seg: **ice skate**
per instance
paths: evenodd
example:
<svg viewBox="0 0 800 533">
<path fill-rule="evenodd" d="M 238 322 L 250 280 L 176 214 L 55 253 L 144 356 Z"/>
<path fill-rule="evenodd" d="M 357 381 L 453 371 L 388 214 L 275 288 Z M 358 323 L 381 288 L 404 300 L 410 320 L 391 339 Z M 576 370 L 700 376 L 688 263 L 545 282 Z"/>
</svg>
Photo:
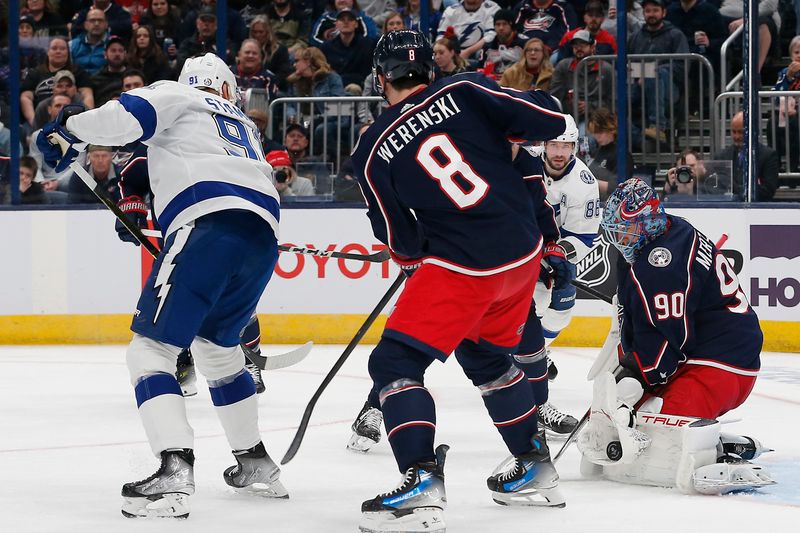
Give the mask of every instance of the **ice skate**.
<svg viewBox="0 0 800 533">
<path fill-rule="evenodd" d="M 443 511 L 446 506 L 446 496 L 444 482 L 444 467 L 445 457 L 449 448 L 446 444 L 436 447 L 436 462 L 418 463 L 407 470 L 401 483 L 397 488 L 387 493 L 380 494 L 373 499 L 365 501 L 362 505 L 362 519 L 358 529 L 365 533 L 414 532 L 445 533 Z"/>
<path fill-rule="evenodd" d="M 237 464 L 226 469 L 223 474 L 225 482 L 239 492 L 248 493 L 260 496 L 274 498 L 289 498 L 288 492 L 279 480 L 280 474 L 280 469 L 267 453 L 262 441 L 259 444 L 247 450 L 237 451 L 232 452 L 236 459 Z"/>
<path fill-rule="evenodd" d="M 734 455 L 724 455 L 718 459 L 716 464 L 707 465 L 694 471 L 692 479 L 695 490 L 700 493 L 713 495 L 751 491 L 762 487 L 777 484 L 770 476 L 768 471 L 761 467 Z"/>
<path fill-rule="evenodd" d="M 551 403 L 547 402 L 538 407 L 539 424 L 547 431 L 548 436 L 555 438 L 565 438 L 577 427 L 578 421 L 575 417 L 562 412 Z"/>
<path fill-rule="evenodd" d="M 765 447 L 757 440 L 751 437 L 721 433 L 720 438 L 722 449 L 725 454 L 733 454 L 745 460 L 750 461 L 760 456 L 761 454 L 773 451 L 773 449 Z"/>
<path fill-rule="evenodd" d="M 366 402 L 353 423 L 351 428 L 353 432 L 347 445 L 347 449 L 360 452 L 367 452 L 376 444 L 381 440 L 381 428 L 383 421 L 382 412 L 378 409 L 370 406 L 369 402 Z"/>
<path fill-rule="evenodd" d="M 251 376 L 256 387 L 256 393 L 259 394 L 263 393 L 266 389 L 264 381 L 261 374 L 261 369 L 254 363 L 255 359 L 248 356 L 251 352 L 260 355 L 260 348 L 256 347 L 253 351 L 244 344 L 241 345 L 245 354 L 245 368 Z"/>
<path fill-rule="evenodd" d="M 188 497 L 194 493 L 195 489 L 193 474 L 194 455 L 192 449 L 178 449 L 161 451 L 161 466 L 153 475 L 141 481 L 123 484 L 121 493 L 124 500 L 121 513 L 128 518 L 151 517 L 178 518 L 183 519 L 189 516 Z"/>
<path fill-rule="evenodd" d="M 197 394 L 196 377 L 195 367 L 193 358 L 189 349 L 186 349 L 179 354 L 177 362 L 176 378 L 181 388 L 184 397 L 189 397 Z"/>
<path fill-rule="evenodd" d="M 543 432 L 540 431 L 532 440 L 534 447 L 530 452 L 516 457 L 512 456 L 503 462 L 495 473 L 487 479 L 487 486 L 492 492 L 493 500 L 500 505 L 519 506 L 534 506 L 565 507 L 566 502 L 558 487 L 559 477 L 552 463 L 548 447 Z"/>
</svg>

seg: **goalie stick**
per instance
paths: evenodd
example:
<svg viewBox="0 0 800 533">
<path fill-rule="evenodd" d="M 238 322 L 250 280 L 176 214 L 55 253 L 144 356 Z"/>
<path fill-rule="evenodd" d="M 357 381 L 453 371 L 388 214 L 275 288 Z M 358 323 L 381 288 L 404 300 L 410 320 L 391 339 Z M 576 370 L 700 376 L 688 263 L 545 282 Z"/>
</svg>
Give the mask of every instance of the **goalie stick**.
<svg viewBox="0 0 800 533">
<path fill-rule="evenodd" d="M 390 287 L 367 318 L 331 369 L 325 377 L 307 405 L 295 435 L 287 451 L 281 461 L 282 466 L 286 464 L 297 454 L 310 420 L 314 408 L 322 393 L 358 344 L 384 308 L 406 279 L 406 274 L 401 271 Z"/>
</svg>

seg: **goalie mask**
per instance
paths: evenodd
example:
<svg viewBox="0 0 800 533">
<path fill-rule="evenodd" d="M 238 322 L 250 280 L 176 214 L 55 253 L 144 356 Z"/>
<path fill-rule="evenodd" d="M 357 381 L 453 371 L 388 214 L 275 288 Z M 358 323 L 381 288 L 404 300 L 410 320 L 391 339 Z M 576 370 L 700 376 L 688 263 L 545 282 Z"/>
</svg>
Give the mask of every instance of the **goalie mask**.
<svg viewBox="0 0 800 533">
<path fill-rule="evenodd" d="M 373 57 L 373 85 L 377 94 L 384 96 L 384 88 L 378 77 L 381 73 L 387 82 L 392 82 L 407 77 L 418 79 L 420 83 L 428 84 L 432 82 L 434 73 L 433 49 L 422 33 L 414 30 L 400 30 L 387 33 L 377 43 Z"/>
<path fill-rule="evenodd" d="M 204 55 L 187 59 L 178 78 L 178 82 L 197 89 L 207 88 L 215 90 L 222 96 L 222 87 L 224 83 L 228 84 L 229 95 L 228 100 L 236 106 L 239 101 L 239 93 L 235 76 L 229 67 L 218 57 L 211 52 Z"/>
<path fill-rule="evenodd" d="M 631 178 L 619 186 L 607 200 L 600 225 L 608 241 L 616 247 L 628 263 L 634 263 L 638 252 L 646 245 L 665 232 L 667 228 L 667 216 L 654 190 L 642 181 L 636 178 Z"/>
</svg>

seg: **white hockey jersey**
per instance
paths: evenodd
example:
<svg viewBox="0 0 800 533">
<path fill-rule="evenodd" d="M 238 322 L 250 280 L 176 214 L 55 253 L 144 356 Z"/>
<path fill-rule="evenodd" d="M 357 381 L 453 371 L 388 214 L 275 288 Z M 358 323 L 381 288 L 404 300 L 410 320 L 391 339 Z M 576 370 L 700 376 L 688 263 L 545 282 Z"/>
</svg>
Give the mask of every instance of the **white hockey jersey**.
<svg viewBox="0 0 800 533">
<path fill-rule="evenodd" d="M 560 241 L 567 241 L 574 246 L 577 256 L 570 261 L 577 264 L 588 253 L 598 233 L 601 212 L 599 196 L 599 189 L 595 178 L 589 169 L 577 156 L 568 165 L 565 173 L 558 180 L 547 175 L 547 167 L 543 165 L 545 172 L 544 180 L 547 191 L 547 200 L 554 208 L 561 235 Z"/>
<path fill-rule="evenodd" d="M 154 194 L 154 212 L 165 237 L 183 225 L 209 213 L 232 209 L 250 210 L 269 222 L 277 238 L 279 217 L 279 196 L 271 180 L 272 168 L 265 160 L 256 126 L 243 112 L 221 97 L 172 81 L 161 81 L 148 86 L 123 93 L 118 101 L 111 100 L 100 108 L 69 117 L 66 128 L 83 141 L 93 144 L 118 146 L 139 140 L 148 146 L 148 170 L 151 188 Z"/>
<path fill-rule="evenodd" d="M 442 37 L 449 26 L 453 27 L 462 49 L 466 48 L 474 44 L 482 38 L 488 43 L 493 41 L 496 35 L 494 28 L 494 15 L 501 7 L 491 0 L 484 0 L 479 8 L 472 12 L 467 11 L 462 2 L 445 9 L 437 31 L 437 38 Z"/>
</svg>

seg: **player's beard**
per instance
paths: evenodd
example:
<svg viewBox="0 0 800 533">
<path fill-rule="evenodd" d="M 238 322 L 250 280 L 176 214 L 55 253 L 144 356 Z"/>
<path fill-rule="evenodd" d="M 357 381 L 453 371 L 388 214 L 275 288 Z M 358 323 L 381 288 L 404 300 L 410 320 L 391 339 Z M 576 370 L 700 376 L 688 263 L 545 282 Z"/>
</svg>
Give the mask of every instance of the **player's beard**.
<svg viewBox="0 0 800 533">
<path fill-rule="evenodd" d="M 545 153 L 544 161 L 548 170 L 549 170 L 551 174 L 555 173 L 559 175 L 563 174 L 564 171 L 569 163 L 570 158 L 564 158 L 563 163 L 556 165 Z"/>
</svg>

